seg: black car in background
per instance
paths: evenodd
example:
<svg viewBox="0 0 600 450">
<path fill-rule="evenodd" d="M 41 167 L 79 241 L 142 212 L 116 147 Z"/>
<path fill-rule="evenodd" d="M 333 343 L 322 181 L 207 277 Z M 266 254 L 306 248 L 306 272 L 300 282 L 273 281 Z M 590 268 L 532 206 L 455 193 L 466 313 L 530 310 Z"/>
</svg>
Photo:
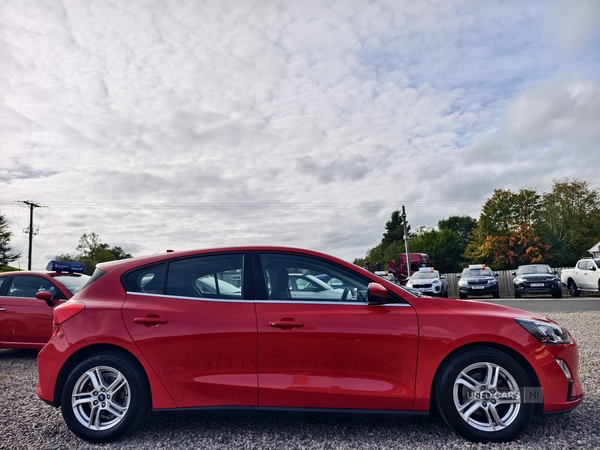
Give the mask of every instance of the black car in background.
<svg viewBox="0 0 600 450">
<path fill-rule="evenodd" d="M 562 298 L 562 289 L 560 279 L 556 276 L 556 272 L 549 266 L 544 264 L 532 264 L 519 266 L 516 272 L 511 273 L 516 277 L 513 279 L 514 293 L 514 297 L 519 299 L 522 295 L 529 294 L 549 294 L 556 298 Z"/>
</svg>

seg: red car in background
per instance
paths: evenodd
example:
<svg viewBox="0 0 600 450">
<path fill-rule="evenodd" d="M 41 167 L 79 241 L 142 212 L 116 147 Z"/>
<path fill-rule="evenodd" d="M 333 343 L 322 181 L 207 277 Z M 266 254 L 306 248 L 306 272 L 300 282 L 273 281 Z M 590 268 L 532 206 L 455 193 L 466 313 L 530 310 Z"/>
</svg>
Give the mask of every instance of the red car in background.
<svg viewBox="0 0 600 450">
<path fill-rule="evenodd" d="M 278 247 L 239 247 L 179 252 L 99 264 L 89 283 L 75 297 L 54 309 L 54 335 L 38 355 L 38 396 L 61 410 L 66 423 L 77 436 L 91 442 L 112 442 L 138 427 L 150 413 L 171 413 L 175 411 L 273 413 L 423 415 L 436 410 L 455 431 L 473 441 L 509 441 L 521 435 L 533 413 L 553 414 L 569 411 L 581 402 L 584 394 L 578 375 L 578 348 L 572 336 L 555 322 L 532 313 L 493 304 L 418 296 L 351 263 L 313 251 Z M 290 273 L 339 279 L 338 288 L 323 290 L 328 295 L 321 296 L 308 284 L 291 292 Z"/>
<path fill-rule="evenodd" d="M 66 301 L 82 288 L 90 277 L 82 273 L 85 266 L 81 263 L 73 262 L 51 261 L 48 265 L 46 271 L 17 271 L 0 273 L 0 348 L 28 348 L 41 349 L 51 337 L 53 329 L 52 322 L 54 307 Z"/>
</svg>

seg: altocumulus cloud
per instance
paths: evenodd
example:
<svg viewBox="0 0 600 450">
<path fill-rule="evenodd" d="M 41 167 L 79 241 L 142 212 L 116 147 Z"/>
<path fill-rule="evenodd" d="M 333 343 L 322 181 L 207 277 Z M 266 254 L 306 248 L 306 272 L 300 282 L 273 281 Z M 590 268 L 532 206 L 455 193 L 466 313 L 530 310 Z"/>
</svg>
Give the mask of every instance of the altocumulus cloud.
<svg viewBox="0 0 600 450">
<path fill-rule="evenodd" d="M 227 0 L 219 2 L 133 0 L 129 1 L 24 0 L 4 3 L 0 13 L 0 125 L 2 153 L 0 207 L 15 229 L 14 246 L 26 254 L 27 236 L 18 231 L 23 225 L 23 206 L 12 201 L 29 199 L 51 207 L 51 219 L 35 217 L 42 228 L 34 240 L 34 267 L 42 267 L 53 255 L 73 251 L 81 234 L 93 231 L 108 243 L 138 254 L 182 248 L 251 243 L 309 246 L 350 260 L 378 242 L 391 212 L 406 204 L 412 226 L 435 225 L 439 219 L 460 213 L 475 216 L 496 187 L 549 189 L 554 178 L 577 177 L 599 185 L 593 157 L 597 155 L 600 67 L 594 50 L 600 46 L 598 2 L 517 2 L 424 1 L 310 0 L 304 2 Z"/>
</svg>

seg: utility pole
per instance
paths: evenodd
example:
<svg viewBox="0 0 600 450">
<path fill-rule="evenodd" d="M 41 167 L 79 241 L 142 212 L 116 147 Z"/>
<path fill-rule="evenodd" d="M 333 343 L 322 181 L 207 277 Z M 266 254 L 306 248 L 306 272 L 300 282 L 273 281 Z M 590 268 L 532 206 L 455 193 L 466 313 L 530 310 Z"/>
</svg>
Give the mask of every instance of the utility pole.
<svg viewBox="0 0 600 450">
<path fill-rule="evenodd" d="M 406 254 L 407 273 L 407 277 L 411 276 L 410 260 L 409 245 L 409 240 L 407 229 L 407 224 L 406 217 L 405 206 L 402 206 L 402 215 L 404 231 L 405 250 Z"/>
<path fill-rule="evenodd" d="M 28 232 L 29 236 L 28 262 L 28 270 L 31 270 L 32 258 L 32 242 L 33 236 L 38 233 L 33 231 L 33 209 L 42 207 L 42 205 L 35 203 L 31 201 L 18 201 L 28 206 L 30 210 L 30 215 L 29 228 L 23 231 Z"/>
</svg>

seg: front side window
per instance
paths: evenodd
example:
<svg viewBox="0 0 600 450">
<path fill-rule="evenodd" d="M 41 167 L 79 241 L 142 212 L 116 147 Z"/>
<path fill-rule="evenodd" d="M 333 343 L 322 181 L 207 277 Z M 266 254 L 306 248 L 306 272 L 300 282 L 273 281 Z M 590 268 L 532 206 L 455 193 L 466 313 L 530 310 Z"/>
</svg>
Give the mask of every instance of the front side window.
<svg viewBox="0 0 600 450">
<path fill-rule="evenodd" d="M 269 300 L 311 301 L 322 302 L 366 302 L 366 294 L 369 281 L 345 269 L 327 261 L 316 258 L 299 255 L 281 254 L 261 254 L 261 263 L 264 280 L 267 288 L 267 295 Z M 330 284 L 323 280 L 334 280 L 336 283 Z"/>
<path fill-rule="evenodd" d="M 16 297 L 35 298 L 36 294 L 41 291 L 48 291 L 52 294 L 54 298 L 64 299 L 64 296 L 51 281 L 45 278 L 37 276 L 28 276 L 15 276 L 7 292 L 7 296 Z"/>
</svg>

